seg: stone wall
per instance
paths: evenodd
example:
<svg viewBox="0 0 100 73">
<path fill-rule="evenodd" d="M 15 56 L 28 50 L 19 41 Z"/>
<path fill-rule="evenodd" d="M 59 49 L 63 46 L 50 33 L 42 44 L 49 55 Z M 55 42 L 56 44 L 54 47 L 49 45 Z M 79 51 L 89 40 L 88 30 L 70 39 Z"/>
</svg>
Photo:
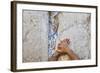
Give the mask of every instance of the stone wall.
<svg viewBox="0 0 100 73">
<path fill-rule="evenodd" d="M 91 46 L 90 48 L 91 44 L 90 46 L 91 38 L 91 34 L 90 30 L 91 32 L 90 26 L 91 28 L 90 23 L 91 19 L 90 18 L 91 14 L 87 13 L 74 13 L 68 12 L 70 13 L 62 12 L 63 13 L 59 14 L 59 21 L 58 36 L 58 43 L 60 38 L 60 40 L 62 40 L 67 37 L 69 40 L 70 38 L 71 44 L 70 42 L 70 47 L 80 58 L 81 59 L 90 59 L 91 55 L 90 54 Z"/>
<path fill-rule="evenodd" d="M 47 61 L 48 59 L 48 33 L 49 35 L 48 31 L 49 27 L 48 27 L 50 23 L 49 24 L 50 19 L 50 15 L 48 11 L 35 11 L 27 10 L 23 10 L 23 22 L 22 26 L 23 26 L 22 32 L 23 30 L 22 36 L 23 34 L 23 62 L 32 62 Z M 64 39 L 65 38 L 69 38 L 71 42 L 70 44 L 70 48 L 81 58 L 79 59 L 90 59 L 91 56 L 90 51 L 91 49 L 90 44 L 91 40 L 90 27 L 91 22 L 90 24 L 91 18 L 90 20 L 91 14 L 87 13 L 78 13 L 64 12 L 60 12 L 57 16 L 58 17 L 57 19 L 53 18 L 51 19 L 57 22 L 58 24 L 59 22 L 59 26 L 57 31 L 58 35 L 56 41 L 57 41 L 56 43 L 56 47 L 59 42 L 59 41 Z M 55 26 L 55 22 L 53 25 Z"/>
<path fill-rule="evenodd" d="M 48 24 L 47 26 L 48 22 L 48 12 L 42 11 L 37 11 L 23 10 L 23 22 L 22 26 L 23 28 L 22 30 L 23 34 L 22 32 L 23 38 L 22 36 L 23 42 L 23 62 L 34 62 L 43 61 L 47 61 L 48 59 L 48 44 L 47 46 L 48 42 L 48 32 L 47 34 L 48 30 L 47 31 Z"/>
</svg>

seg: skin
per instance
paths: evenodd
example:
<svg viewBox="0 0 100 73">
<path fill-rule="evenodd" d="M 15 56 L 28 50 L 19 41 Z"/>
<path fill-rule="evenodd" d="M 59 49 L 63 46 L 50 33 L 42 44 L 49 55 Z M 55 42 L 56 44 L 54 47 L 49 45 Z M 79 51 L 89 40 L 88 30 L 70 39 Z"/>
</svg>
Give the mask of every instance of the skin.
<svg viewBox="0 0 100 73">
<path fill-rule="evenodd" d="M 49 57 L 49 61 L 57 61 L 60 55 L 63 54 L 67 54 L 70 58 L 72 60 L 79 60 L 79 58 L 69 47 L 70 42 L 69 39 L 65 39 L 61 41 L 59 42 L 61 43 L 59 43 L 57 48 L 56 51 L 53 56 L 52 55 L 50 59 Z"/>
</svg>

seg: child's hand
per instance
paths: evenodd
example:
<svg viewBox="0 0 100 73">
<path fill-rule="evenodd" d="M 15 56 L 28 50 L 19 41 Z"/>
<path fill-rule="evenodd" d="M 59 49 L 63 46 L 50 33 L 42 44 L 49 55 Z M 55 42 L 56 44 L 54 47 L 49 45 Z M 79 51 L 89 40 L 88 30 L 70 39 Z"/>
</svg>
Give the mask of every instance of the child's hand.
<svg viewBox="0 0 100 73">
<path fill-rule="evenodd" d="M 66 52 L 70 50 L 69 47 L 70 41 L 68 40 L 70 39 L 65 39 L 59 43 L 56 51 L 60 53 L 68 53 Z"/>
</svg>

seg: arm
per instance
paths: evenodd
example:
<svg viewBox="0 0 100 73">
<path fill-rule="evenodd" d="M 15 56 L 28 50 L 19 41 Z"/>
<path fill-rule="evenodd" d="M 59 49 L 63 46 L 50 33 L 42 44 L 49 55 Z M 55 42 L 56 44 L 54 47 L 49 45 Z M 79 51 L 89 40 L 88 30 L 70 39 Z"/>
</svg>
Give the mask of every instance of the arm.
<svg viewBox="0 0 100 73">
<path fill-rule="evenodd" d="M 68 39 L 65 39 L 59 43 L 58 46 L 57 51 L 60 53 L 67 53 L 67 54 L 71 59 L 72 60 L 78 60 L 79 58 L 69 47 L 70 42 L 69 41 Z"/>
<path fill-rule="evenodd" d="M 57 52 L 56 52 L 47 60 L 50 61 L 57 61 L 60 54 Z"/>
<path fill-rule="evenodd" d="M 66 49 L 70 49 L 65 51 L 67 54 L 71 59 L 72 60 L 79 60 L 79 57 L 69 48 Z"/>
</svg>

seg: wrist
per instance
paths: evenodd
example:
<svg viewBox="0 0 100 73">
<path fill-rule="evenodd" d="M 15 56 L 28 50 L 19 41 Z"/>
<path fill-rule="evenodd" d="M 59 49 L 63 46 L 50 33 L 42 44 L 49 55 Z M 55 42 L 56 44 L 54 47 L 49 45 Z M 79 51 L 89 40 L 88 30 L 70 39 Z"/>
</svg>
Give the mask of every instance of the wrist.
<svg viewBox="0 0 100 73">
<path fill-rule="evenodd" d="M 69 48 L 67 48 L 65 52 L 68 53 L 72 52 L 73 51 Z"/>
<path fill-rule="evenodd" d="M 57 57 L 61 54 L 60 53 L 56 51 L 56 52 L 52 55 Z"/>
</svg>

